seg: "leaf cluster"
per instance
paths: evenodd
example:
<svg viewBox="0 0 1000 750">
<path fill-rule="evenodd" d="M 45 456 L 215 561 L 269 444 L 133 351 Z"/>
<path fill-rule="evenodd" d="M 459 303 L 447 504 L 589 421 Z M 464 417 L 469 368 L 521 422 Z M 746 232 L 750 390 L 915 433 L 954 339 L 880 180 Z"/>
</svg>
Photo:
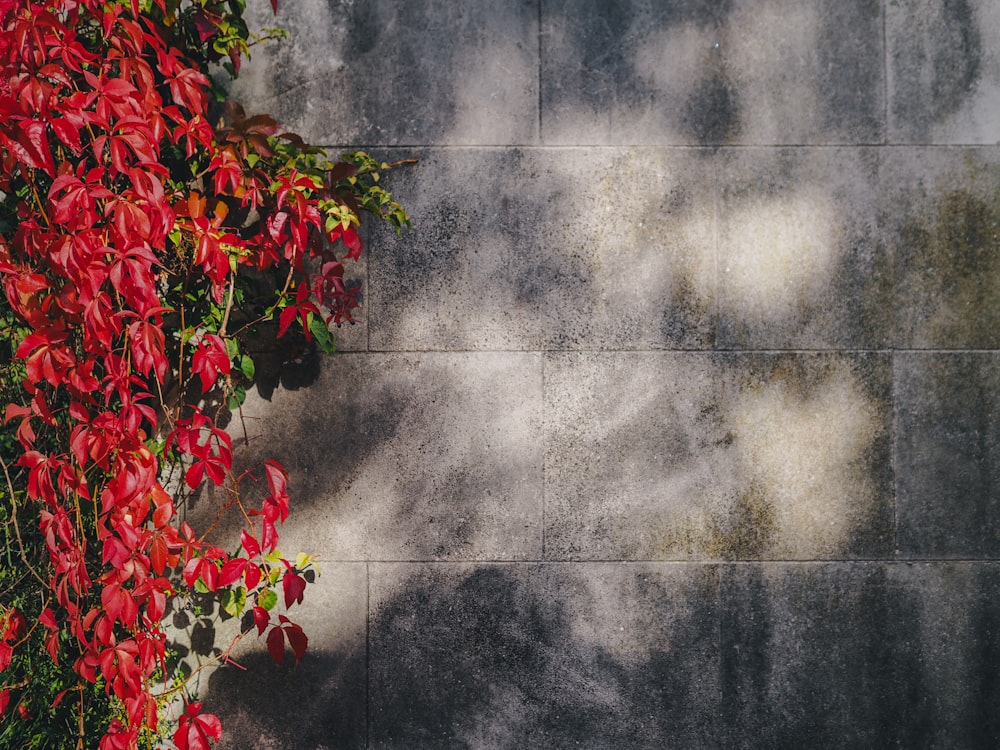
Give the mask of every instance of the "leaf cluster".
<svg viewBox="0 0 1000 750">
<path fill-rule="evenodd" d="M 181 750 L 207 750 L 221 736 L 221 725 L 187 690 L 192 671 L 181 667 L 162 627 L 166 613 L 194 597 L 208 597 L 216 610 L 243 623 L 238 639 L 256 630 L 275 661 L 302 657 L 308 641 L 301 628 L 275 607 L 299 605 L 318 568 L 308 554 L 287 560 L 278 549 L 279 532 L 290 511 L 287 474 L 274 460 L 253 469 L 235 468 L 232 438 L 223 425 L 228 409 L 238 409 L 257 373 L 250 336 L 270 326 L 277 336 L 297 335 L 331 353 L 336 345 L 331 327 L 351 322 L 359 295 L 346 270 L 362 253 L 361 216 L 370 215 L 400 230 L 410 221 L 379 180 L 392 167 L 358 151 L 333 159 L 265 115 L 249 115 L 234 102 L 215 107 L 224 96 L 208 74 L 218 64 L 235 75 L 254 40 L 243 19 L 244 0 L 0 0 L 0 402 L 5 427 L 0 438 L 0 746 L 126 750 L 169 742 Z M 224 501 L 218 515 L 231 514 L 244 525 L 238 543 L 226 549 L 212 542 L 212 529 L 195 529 L 183 519 L 185 504 L 205 486 L 216 486 Z M 212 657 L 227 661 L 234 643 Z"/>
</svg>

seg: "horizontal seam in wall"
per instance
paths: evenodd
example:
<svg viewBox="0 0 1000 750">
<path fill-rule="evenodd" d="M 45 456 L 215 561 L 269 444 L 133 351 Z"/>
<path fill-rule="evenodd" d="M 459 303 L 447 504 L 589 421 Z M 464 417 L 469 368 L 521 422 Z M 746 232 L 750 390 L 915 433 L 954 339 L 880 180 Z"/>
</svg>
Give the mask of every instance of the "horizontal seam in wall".
<svg viewBox="0 0 1000 750">
<path fill-rule="evenodd" d="M 444 565 L 503 565 L 507 566 L 528 565 L 586 565 L 590 564 L 696 566 L 808 565 L 825 564 L 843 565 L 848 564 L 884 564 L 896 566 L 904 566 L 918 564 L 1000 564 L 999 558 L 818 558 L 814 559 L 797 559 L 723 560 L 717 559 L 695 560 L 650 560 L 592 559 L 580 560 L 558 559 L 534 559 L 516 560 L 502 559 L 490 560 L 486 559 L 436 560 L 409 559 L 403 560 L 346 560 L 324 559 L 323 564 Z"/>
</svg>

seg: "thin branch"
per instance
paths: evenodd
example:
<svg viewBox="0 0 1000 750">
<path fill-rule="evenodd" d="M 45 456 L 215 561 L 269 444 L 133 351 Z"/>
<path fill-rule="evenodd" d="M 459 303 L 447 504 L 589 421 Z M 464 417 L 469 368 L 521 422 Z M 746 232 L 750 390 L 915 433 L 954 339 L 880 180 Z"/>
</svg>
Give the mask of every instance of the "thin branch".
<svg viewBox="0 0 1000 750">
<path fill-rule="evenodd" d="M 226 329 L 230 315 L 234 299 L 234 292 L 236 272 L 230 272 L 229 283 L 228 298 L 218 335 L 224 339 L 226 335 Z"/>
<path fill-rule="evenodd" d="M 277 308 L 277 302 L 262 315 L 256 319 L 244 325 L 232 334 L 230 337 L 234 337 L 258 324 L 271 318 Z M 278 294 L 279 299 L 283 298 L 287 293 L 294 275 L 294 266 L 290 266 L 289 271 L 282 289 Z"/>
<path fill-rule="evenodd" d="M 15 533 L 21 557 L 25 565 L 34 577 L 41 583 L 43 587 L 48 587 L 48 583 L 41 577 L 32 565 L 27 555 L 17 519 L 17 506 L 14 488 L 7 463 L 0 456 L 0 462 L 6 481 L 11 503 L 11 519 L 14 525 Z"/>
</svg>

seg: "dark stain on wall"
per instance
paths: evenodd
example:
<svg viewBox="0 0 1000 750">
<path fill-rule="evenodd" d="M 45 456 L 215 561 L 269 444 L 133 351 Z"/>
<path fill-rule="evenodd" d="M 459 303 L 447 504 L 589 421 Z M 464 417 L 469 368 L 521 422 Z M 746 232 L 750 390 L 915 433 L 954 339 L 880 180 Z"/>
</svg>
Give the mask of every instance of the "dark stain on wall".
<svg viewBox="0 0 1000 750">
<path fill-rule="evenodd" d="M 734 141 L 739 131 L 739 106 L 737 94 L 731 83 L 721 71 L 710 77 L 703 79 L 690 94 L 685 104 L 683 122 L 686 130 L 695 141 L 703 145 L 725 144 Z"/>
<path fill-rule="evenodd" d="M 887 577 L 883 566 L 860 567 L 814 566 L 768 572 L 758 565 L 731 570 L 724 591 L 722 690 L 727 737 L 724 747 L 755 749 L 921 747 L 928 721 L 920 661 L 920 626 L 918 602 Z"/>
<path fill-rule="evenodd" d="M 988 199 L 965 190 L 953 190 L 943 196 L 923 212 L 914 212 L 900 227 L 896 250 L 900 303 L 909 315 L 903 320 L 904 341 L 925 345 L 981 347 L 1000 346 L 1000 204 L 995 197 Z"/>
<path fill-rule="evenodd" d="M 816 80 L 823 123 L 841 140 L 848 142 L 875 143 L 880 142 L 885 129 L 883 103 L 883 49 L 876 41 L 881 37 L 881 0 L 841 0 L 840 2 L 818 3 L 823 9 L 817 54 Z"/>
<path fill-rule="evenodd" d="M 916 14 L 902 26 L 898 47 L 890 60 L 896 81 L 892 111 L 897 125 L 913 138 L 923 140 L 929 137 L 931 128 L 959 110 L 978 85 L 981 74 L 983 52 L 981 36 L 974 8 L 969 0 L 942 0 L 937 4 L 915 9 L 904 6 L 903 12 Z"/>
<path fill-rule="evenodd" d="M 652 574 L 620 575 L 624 606 L 633 606 L 651 619 L 641 638 L 653 641 L 650 650 L 625 661 L 600 644 L 573 634 L 575 608 L 593 605 L 579 579 L 566 568 L 532 569 L 531 574 L 497 567 L 482 567 L 470 573 L 415 581 L 376 612 L 372 633 L 370 746 L 377 748 L 432 748 L 627 747 L 698 746 L 716 708 L 712 696 L 716 612 L 713 576 L 692 576 L 687 585 L 674 586 Z M 598 619 L 590 622 L 601 631 L 610 625 Z M 654 608 L 658 606 L 664 619 L 657 623 Z"/>
<path fill-rule="evenodd" d="M 995 489 L 1000 486 L 1000 404 L 997 393 L 1000 364 L 995 353 L 914 353 L 896 356 L 896 380 L 897 480 L 900 552 L 909 557 L 967 557 L 996 556 L 1000 551 L 1000 499 Z"/>
</svg>

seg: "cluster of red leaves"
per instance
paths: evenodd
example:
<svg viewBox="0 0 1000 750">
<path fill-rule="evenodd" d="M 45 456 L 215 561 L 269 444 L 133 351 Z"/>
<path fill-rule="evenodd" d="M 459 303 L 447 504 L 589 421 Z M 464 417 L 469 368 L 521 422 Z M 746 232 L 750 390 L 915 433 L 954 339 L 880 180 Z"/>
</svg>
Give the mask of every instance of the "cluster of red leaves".
<svg viewBox="0 0 1000 750">
<path fill-rule="evenodd" d="M 84 681 L 100 680 L 124 707 L 123 720 L 114 719 L 100 743 L 101 750 L 135 748 L 141 731 L 158 725 L 154 672 L 164 671 L 165 637 L 160 625 L 169 598 L 197 588 L 217 593 L 234 585 L 258 594 L 281 581 L 286 605 L 301 601 L 305 580 L 293 563 L 272 557 L 289 504 L 284 470 L 272 461 L 265 468 L 268 493 L 258 508 L 248 508 L 240 547 L 233 555 L 202 540 L 187 523 L 177 525 L 175 498 L 160 484 L 162 455 L 183 464 L 188 487 L 234 481 L 232 441 L 196 403 L 165 404 L 163 392 L 204 394 L 227 380 L 232 368 L 225 329 L 187 320 L 193 341 L 177 345 L 166 322 L 177 316 L 163 295 L 180 278 L 222 305 L 240 268 L 289 268 L 279 321 L 281 332 L 298 320 L 306 330 L 323 308 L 327 322 L 348 321 L 356 301 L 328 244 L 340 239 L 346 257 L 357 258 L 362 246 L 351 222 L 330 221 L 319 204 L 337 198 L 335 187 L 353 168 L 341 164 L 322 181 L 294 169 L 269 170 L 278 129 L 271 117 L 246 117 L 234 107 L 225 126 L 213 127 L 209 119 L 205 62 L 179 41 L 179 0 L 157 0 L 141 13 L 138 0 L 0 0 L 0 192 L 17 198 L 16 230 L 0 239 L 0 279 L 9 304 L 29 331 L 16 350 L 27 371 L 24 401 L 5 405 L 5 415 L 23 449 L 19 464 L 27 474 L 26 501 L 36 503 L 45 545 L 47 603 L 40 621 L 52 659 L 75 653 L 75 669 Z M 259 605 L 252 606 L 253 622 L 276 662 L 284 656 L 285 639 L 298 660 L 307 641 L 299 626 Z M 172 737 L 180 750 L 206 750 L 221 732 L 218 720 L 191 702 Z M 0 618 L 0 716 L 13 695 L 1 676 L 25 629 L 24 616 L 10 610 Z M 198 41 L 209 46 L 220 18 L 211 2 L 195 0 L 193 17 Z M 177 157 L 204 165 L 199 174 L 177 176 Z M 38 433 L 62 435 L 58 450 L 39 447 Z M 319 257 L 320 274 L 308 274 L 304 262 Z"/>
</svg>

